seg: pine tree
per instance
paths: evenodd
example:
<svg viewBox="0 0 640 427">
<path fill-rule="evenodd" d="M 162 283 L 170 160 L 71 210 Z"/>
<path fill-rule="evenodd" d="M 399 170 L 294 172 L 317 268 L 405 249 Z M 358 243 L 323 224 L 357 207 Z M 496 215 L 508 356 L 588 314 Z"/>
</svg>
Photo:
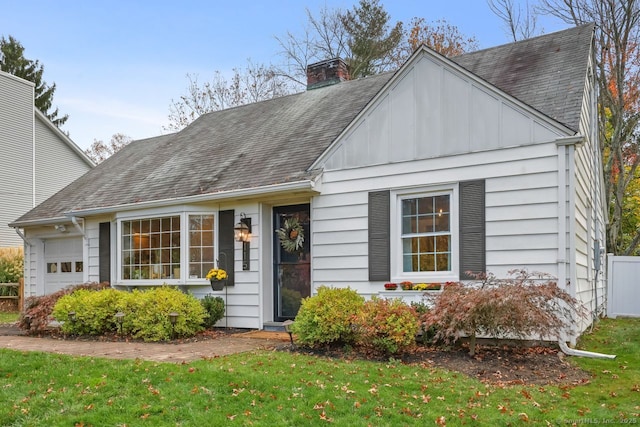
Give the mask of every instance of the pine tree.
<svg viewBox="0 0 640 427">
<path fill-rule="evenodd" d="M 2 37 L 0 40 L 0 70 L 24 79 L 33 82 L 35 86 L 34 91 L 35 96 L 34 103 L 39 110 L 50 119 L 53 124 L 59 127 L 67 121 L 68 115 L 58 117 L 58 109 L 51 111 L 52 107 L 52 102 L 56 87 L 55 83 L 50 86 L 43 80 L 44 67 L 38 60 L 34 61 L 24 57 L 24 48 L 21 43 L 9 34 L 8 38 Z"/>
</svg>

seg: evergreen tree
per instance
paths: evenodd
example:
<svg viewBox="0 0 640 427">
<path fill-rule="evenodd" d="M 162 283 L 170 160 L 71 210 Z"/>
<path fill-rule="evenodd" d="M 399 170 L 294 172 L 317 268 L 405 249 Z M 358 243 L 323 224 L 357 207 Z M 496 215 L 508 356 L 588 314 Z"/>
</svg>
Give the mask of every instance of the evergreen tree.
<svg viewBox="0 0 640 427">
<path fill-rule="evenodd" d="M 58 117 L 58 109 L 51 111 L 53 97 L 56 87 L 55 83 L 50 86 L 43 80 L 44 66 L 37 61 L 29 60 L 24 57 L 24 48 L 21 43 L 9 34 L 8 38 L 4 37 L 0 38 L 0 70 L 24 79 L 33 82 L 35 86 L 34 91 L 35 96 L 34 103 L 39 110 L 50 119 L 53 124 L 59 127 L 67 121 L 68 115 Z"/>
<path fill-rule="evenodd" d="M 377 0 L 360 0 L 359 6 L 341 16 L 341 20 L 348 36 L 348 45 L 352 55 L 347 59 L 350 75 L 352 79 L 378 73 L 387 69 L 393 65 L 393 54 L 398 47 L 403 37 L 403 22 L 398 22 L 389 30 L 389 24 L 390 16 Z"/>
</svg>

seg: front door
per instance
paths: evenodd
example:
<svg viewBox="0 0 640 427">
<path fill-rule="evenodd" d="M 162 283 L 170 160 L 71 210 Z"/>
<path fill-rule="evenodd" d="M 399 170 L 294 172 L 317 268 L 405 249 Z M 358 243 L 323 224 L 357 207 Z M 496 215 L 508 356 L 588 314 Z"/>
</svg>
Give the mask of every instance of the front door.
<svg viewBox="0 0 640 427">
<path fill-rule="evenodd" d="M 275 321 L 282 321 L 295 318 L 303 298 L 310 296 L 311 290 L 310 268 L 311 264 L 310 251 L 310 209 L 309 204 L 279 207 L 274 208 L 275 237 L 274 242 L 274 293 Z"/>
</svg>

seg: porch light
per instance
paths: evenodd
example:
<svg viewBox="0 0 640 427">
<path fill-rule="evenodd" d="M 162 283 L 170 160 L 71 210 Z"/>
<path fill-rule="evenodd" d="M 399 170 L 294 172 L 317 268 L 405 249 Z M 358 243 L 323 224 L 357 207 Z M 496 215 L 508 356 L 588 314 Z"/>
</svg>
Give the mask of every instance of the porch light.
<svg viewBox="0 0 640 427">
<path fill-rule="evenodd" d="M 242 257 L 242 261 L 243 271 L 247 271 L 250 270 L 250 252 L 251 230 L 251 218 L 247 218 L 245 214 L 241 212 L 240 217 L 240 221 L 234 228 L 234 232 L 235 240 L 243 243 Z"/>
<path fill-rule="evenodd" d="M 239 242 L 250 242 L 251 238 L 251 218 L 247 218 L 245 214 L 241 213 L 240 221 L 234 228 L 234 232 L 235 240 Z"/>
</svg>

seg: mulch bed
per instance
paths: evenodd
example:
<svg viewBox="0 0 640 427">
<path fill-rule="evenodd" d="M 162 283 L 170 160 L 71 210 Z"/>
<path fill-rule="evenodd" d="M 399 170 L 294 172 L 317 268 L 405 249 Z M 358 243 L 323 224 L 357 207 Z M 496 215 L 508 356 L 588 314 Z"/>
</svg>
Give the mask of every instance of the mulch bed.
<svg viewBox="0 0 640 427">
<path fill-rule="evenodd" d="M 470 356 L 465 345 L 460 347 L 443 349 L 435 347 L 419 346 L 413 351 L 394 357 L 404 363 L 421 365 L 427 368 L 443 368 L 450 371 L 458 372 L 486 383 L 501 385 L 536 384 L 542 385 L 551 384 L 575 385 L 589 383 L 591 374 L 567 362 L 564 358 L 564 354 L 555 349 L 542 346 L 525 347 L 503 346 L 484 346 L 477 348 L 475 356 Z M 292 350 L 300 353 L 319 355 L 335 358 L 358 359 L 383 361 L 388 359 L 380 356 L 353 351 L 346 353 L 342 350 L 337 348 L 316 348 L 300 347 Z"/>
</svg>

